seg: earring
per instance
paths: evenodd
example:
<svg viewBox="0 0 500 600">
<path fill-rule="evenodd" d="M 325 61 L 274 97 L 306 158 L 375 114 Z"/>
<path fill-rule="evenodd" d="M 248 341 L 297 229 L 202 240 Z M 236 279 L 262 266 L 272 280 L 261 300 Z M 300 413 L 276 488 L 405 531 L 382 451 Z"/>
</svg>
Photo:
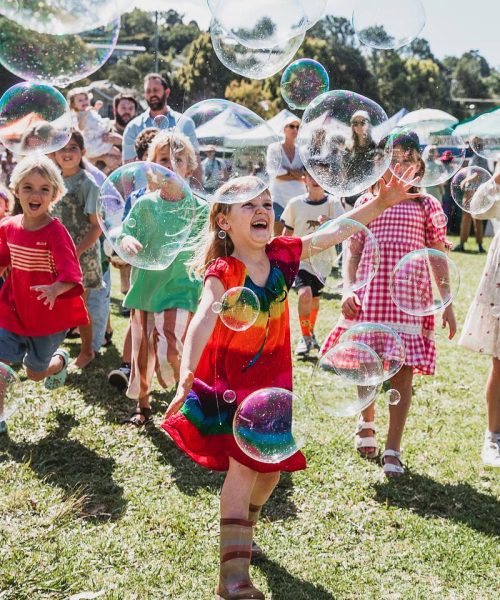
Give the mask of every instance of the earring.
<svg viewBox="0 0 500 600">
<path fill-rule="evenodd" d="M 224 240 L 226 237 L 226 232 L 223 230 L 219 230 L 217 235 L 219 239 Z"/>
</svg>

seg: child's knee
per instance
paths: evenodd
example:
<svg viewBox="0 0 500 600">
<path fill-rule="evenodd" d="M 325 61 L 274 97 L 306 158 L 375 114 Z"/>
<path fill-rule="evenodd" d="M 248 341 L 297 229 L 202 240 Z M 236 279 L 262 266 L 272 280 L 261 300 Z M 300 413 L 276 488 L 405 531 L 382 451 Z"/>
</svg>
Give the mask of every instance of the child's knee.
<svg viewBox="0 0 500 600">
<path fill-rule="evenodd" d="M 298 293 L 299 299 L 303 299 L 307 300 L 312 299 L 313 295 L 312 292 L 312 288 L 309 286 L 305 286 L 300 288 L 299 287 Z"/>
<path fill-rule="evenodd" d="M 27 368 L 26 369 L 26 373 L 28 378 L 33 381 L 37 382 L 43 380 L 46 376 L 46 371 L 41 371 L 43 372 L 37 371 L 32 371 L 31 369 Z"/>
</svg>

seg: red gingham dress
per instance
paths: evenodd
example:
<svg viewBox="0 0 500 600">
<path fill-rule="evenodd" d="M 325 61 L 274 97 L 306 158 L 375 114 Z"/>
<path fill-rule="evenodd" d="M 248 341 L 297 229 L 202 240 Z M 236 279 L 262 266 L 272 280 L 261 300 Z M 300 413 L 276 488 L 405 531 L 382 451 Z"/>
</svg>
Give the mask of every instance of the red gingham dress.
<svg viewBox="0 0 500 600">
<path fill-rule="evenodd" d="M 346 319 L 341 315 L 335 327 L 326 338 L 321 351 L 323 355 L 334 345 L 345 330 L 360 322 L 373 322 L 385 324 L 398 332 L 404 342 L 406 353 L 405 364 L 413 367 L 415 373 L 430 375 L 434 374 L 435 368 L 436 352 L 434 340 L 434 315 L 419 317 L 402 312 L 390 297 L 390 278 L 394 268 L 400 259 L 408 253 L 441 242 L 446 243 L 446 228 L 436 227 L 433 223 L 433 215 L 443 213 L 441 205 L 434 197 L 427 195 L 416 201 L 406 201 L 388 209 L 368 226 L 378 242 L 380 254 L 380 263 L 377 273 L 370 283 L 356 292 L 361 302 L 361 311 L 355 320 Z M 362 236 L 356 235 L 349 239 L 349 244 L 363 244 Z M 366 202 L 372 198 L 372 194 L 367 194 L 358 199 L 357 206 Z M 358 269 L 370 269 L 362 254 Z M 434 216 L 435 222 L 440 222 Z"/>
</svg>

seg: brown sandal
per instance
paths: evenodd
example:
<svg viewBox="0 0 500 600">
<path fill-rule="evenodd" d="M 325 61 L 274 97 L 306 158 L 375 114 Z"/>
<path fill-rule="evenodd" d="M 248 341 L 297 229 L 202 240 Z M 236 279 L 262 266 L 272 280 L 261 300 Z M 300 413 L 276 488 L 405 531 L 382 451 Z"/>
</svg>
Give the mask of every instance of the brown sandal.
<svg viewBox="0 0 500 600">
<path fill-rule="evenodd" d="M 152 422 L 152 413 L 151 408 L 137 406 L 134 410 L 130 415 L 130 416 L 122 421 L 122 424 L 129 424 L 133 425 L 137 428 L 141 428 Z M 145 419 L 140 419 L 141 415 Z"/>
</svg>

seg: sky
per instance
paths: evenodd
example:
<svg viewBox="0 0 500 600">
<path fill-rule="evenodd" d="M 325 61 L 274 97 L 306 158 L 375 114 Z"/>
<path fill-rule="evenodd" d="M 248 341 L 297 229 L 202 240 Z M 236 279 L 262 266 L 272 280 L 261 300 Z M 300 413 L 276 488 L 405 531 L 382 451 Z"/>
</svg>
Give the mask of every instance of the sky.
<svg viewBox="0 0 500 600">
<path fill-rule="evenodd" d="M 426 24 L 420 36 L 425 38 L 430 42 L 432 50 L 439 59 L 449 55 L 458 56 L 469 49 L 478 49 L 492 66 L 500 67 L 500 0 L 421 0 L 426 12 Z M 206 0 L 136 0 L 137 5 L 144 10 L 167 10 L 172 8 L 185 15 L 187 20 L 194 19 L 204 29 L 208 28 L 210 15 Z M 327 13 L 350 18 L 355 0 L 329 0 Z M 400 0 L 401 6 L 414 0 Z M 365 2 L 375 3 L 382 0 L 361 0 Z M 232 0 L 236 2 L 245 2 L 249 0 Z"/>
</svg>

